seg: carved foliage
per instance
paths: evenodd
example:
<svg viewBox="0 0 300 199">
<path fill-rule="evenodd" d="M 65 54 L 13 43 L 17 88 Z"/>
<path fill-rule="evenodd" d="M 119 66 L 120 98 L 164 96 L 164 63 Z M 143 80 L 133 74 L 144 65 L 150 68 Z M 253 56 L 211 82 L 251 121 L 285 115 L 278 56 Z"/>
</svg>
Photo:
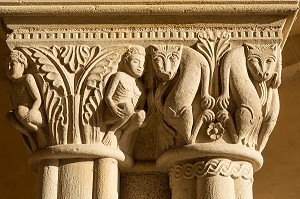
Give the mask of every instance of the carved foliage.
<svg viewBox="0 0 300 199">
<path fill-rule="evenodd" d="M 50 47 L 18 47 L 15 49 L 25 55 L 28 60 L 29 66 L 26 73 L 34 75 L 38 81 L 38 86 L 41 94 L 45 112 L 47 116 L 49 133 L 48 145 L 79 143 L 95 143 L 100 141 L 101 134 L 100 126 L 101 122 L 100 120 L 101 106 L 104 90 L 110 76 L 116 72 L 122 55 L 126 52 L 127 47 L 113 47 L 102 50 L 99 46 L 90 47 L 84 46 L 68 46 L 60 47 L 56 46 Z"/>
<path fill-rule="evenodd" d="M 238 143 L 262 151 L 275 125 L 279 110 L 278 87 L 281 81 L 281 52 L 278 46 L 262 44 L 258 45 L 249 44 L 231 49 L 228 33 L 207 31 L 198 33 L 199 41 L 196 46 L 197 50 L 181 45 L 157 45 L 150 48 L 152 57 L 151 61 L 152 69 L 148 71 L 146 78 L 149 116 L 145 128 L 156 129 L 158 137 L 158 154 L 171 147 L 200 142 L 216 142 L 222 140 L 228 143 Z M 143 48 L 137 46 L 129 47 L 122 46 L 102 49 L 98 46 L 91 47 L 83 45 L 79 46 L 26 47 L 20 46 L 14 50 L 27 59 L 21 68 L 21 79 L 33 79 L 28 82 L 35 82 L 37 94 L 41 96 L 41 105 L 33 110 L 39 109 L 40 114 L 46 116 L 42 118 L 43 128 L 36 124 L 37 129 L 46 129 L 47 145 L 76 143 L 91 144 L 102 142 L 108 146 L 111 140 L 107 134 L 118 131 L 126 131 L 125 125 L 130 127 L 127 133 L 139 128 L 145 119 L 145 113 L 143 109 L 146 95 L 142 83 L 139 79 L 143 74 L 145 58 L 145 52 Z M 23 122 L 32 116 L 16 116 L 26 128 L 29 123 Z M 131 126 L 131 121 L 135 121 L 136 127 Z M 119 121 L 114 124 L 109 121 Z"/>
</svg>

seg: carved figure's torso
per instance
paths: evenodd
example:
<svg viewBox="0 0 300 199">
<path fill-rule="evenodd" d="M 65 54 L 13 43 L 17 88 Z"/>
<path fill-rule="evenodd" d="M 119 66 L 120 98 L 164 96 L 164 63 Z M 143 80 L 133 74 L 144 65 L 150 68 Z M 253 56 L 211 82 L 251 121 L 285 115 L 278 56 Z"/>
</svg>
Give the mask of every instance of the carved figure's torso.
<svg viewBox="0 0 300 199">
<path fill-rule="evenodd" d="M 17 117 L 23 117 L 24 113 L 28 113 L 26 112 L 32 107 L 33 101 L 33 100 L 26 86 L 26 82 L 25 75 L 23 76 L 14 82 L 10 85 L 9 91 L 11 98 L 14 110 Z"/>
<path fill-rule="evenodd" d="M 121 106 L 125 104 L 130 107 L 131 107 L 133 111 L 135 109 L 138 102 L 138 100 L 142 93 L 142 87 L 141 89 L 142 84 L 139 79 L 136 79 L 127 74 L 123 72 L 118 72 L 121 78 L 114 94 L 112 98 L 117 106 Z"/>
</svg>

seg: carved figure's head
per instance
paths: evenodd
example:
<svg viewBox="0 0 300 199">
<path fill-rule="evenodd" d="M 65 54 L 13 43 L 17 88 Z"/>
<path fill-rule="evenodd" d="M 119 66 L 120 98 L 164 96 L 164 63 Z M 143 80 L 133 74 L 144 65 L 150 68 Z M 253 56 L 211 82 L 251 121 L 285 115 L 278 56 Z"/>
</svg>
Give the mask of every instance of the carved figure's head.
<svg viewBox="0 0 300 199">
<path fill-rule="evenodd" d="M 158 45 L 156 46 L 151 46 L 152 52 L 152 60 L 154 69 L 157 76 L 163 81 L 168 81 L 174 78 L 178 70 L 180 63 L 182 51 L 182 45 Z"/>
<path fill-rule="evenodd" d="M 251 74 L 255 79 L 257 82 L 267 81 L 274 75 L 277 62 L 277 56 L 278 54 L 277 49 L 277 45 L 254 45 L 246 44 L 247 54 L 247 67 Z"/>
<path fill-rule="evenodd" d="M 14 50 L 13 50 L 10 55 L 10 60 L 7 72 L 7 76 L 12 80 L 14 80 L 18 79 L 23 76 L 24 70 L 27 69 L 28 65 L 27 64 L 27 59 L 24 54 L 23 55 L 20 51 Z"/>
<path fill-rule="evenodd" d="M 138 78 L 142 76 L 144 72 L 145 54 L 146 56 L 145 50 L 143 47 L 139 46 L 130 46 L 127 51 L 124 55 L 124 68 L 125 72 L 133 77 Z"/>
</svg>

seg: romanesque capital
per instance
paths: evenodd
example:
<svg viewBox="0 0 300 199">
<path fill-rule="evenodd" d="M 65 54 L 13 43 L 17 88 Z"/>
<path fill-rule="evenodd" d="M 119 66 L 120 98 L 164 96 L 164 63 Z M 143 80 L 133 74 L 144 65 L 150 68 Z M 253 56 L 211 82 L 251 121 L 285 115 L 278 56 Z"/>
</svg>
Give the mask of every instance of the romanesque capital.
<svg viewBox="0 0 300 199">
<path fill-rule="evenodd" d="M 234 1 L 212 1 L 160 3 L 156 1 L 127 3 L 119 1 L 109 3 L 99 0 L 90 4 L 79 1 L 64 1 L 51 6 L 43 2 L 32 4 L 11 4 L 7 2 L 0 10 L 8 30 L 7 44 L 11 51 L 7 72 L 10 83 L 9 92 L 13 108 L 5 117 L 22 135 L 25 144 L 32 153 L 29 162 L 32 169 L 38 172 L 40 178 L 39 199 L 60 199 L 113 199 L 122 198 L 122 186 L 119 194 L 120 173 L 144 175 L 161 172 L 169 175 L 169 184 L 172 194 L 172 199 L 194 198 L 217 199 L 252 198 L 253 173 L 259 170 L 263 163 L 262 153 L 276 124 L 279 112 L 278 88 L 281 83 L 282 60 L 281 51 L 298 8 L 297 1 L 248 1 L 244 4 Z M 31 14 L 24 17 L 24 13 Z"/>
</svg>

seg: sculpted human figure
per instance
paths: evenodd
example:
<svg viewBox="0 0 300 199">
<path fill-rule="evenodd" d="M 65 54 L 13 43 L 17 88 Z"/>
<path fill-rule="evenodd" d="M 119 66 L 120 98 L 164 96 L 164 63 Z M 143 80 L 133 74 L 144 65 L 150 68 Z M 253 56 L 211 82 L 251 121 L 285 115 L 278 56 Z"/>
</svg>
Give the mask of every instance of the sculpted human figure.
<svg viewBox="0 0 300 199">
<path fill-rule="evenodd" d="M 26 57 L 22 53 L 18 51 L 12 51 L 11 53 L 8 71 L 7 72 L 8 77 L 12 83 L 10 84 L 9 91 L 13 107 L 13 110 L 7 114 L 6 118 L 12 123 L 14 127 L 22 133 L 27 135 L 29 139 L 33 137 L 37 139 L 34 142 L 39 146 L 35 146 L 39 148 L 46 146 L 47 142 L 45 135 L 44 129 L 46 125 L 45 113 L 42 107 L 42 101 L 40 93 L 35 79 L 32 74 L 25 74 L 25 70 L 26 70 L 28 66 Z"/>
<path fill-rule="evenodd" d="M 152 56 L 153 66 L 157 77 L 162 81 L 158 87 L 155 94 L 155 99 L 156 105 L 164 120 L 167 124 L 175 130 L 175 132 L 180 134 L 186 143 L 190 143 L 193 125 L 193 113 L 192 104 L 200 86 L 201 103 L 201 107 L 203 110 L 211 108 L 214 106 L 214 98 L 209 95 L 209 66 L 205 57 L 196 51 L 189 47 L 166 45 L 159 45 L 157 46 L 152 46 Z"/>
<path fill-rule="evenodd" d="M 237 142 L 244 144 L 262 151 L 266 143 L 268 138 L 274 127 L 279 113 L 279 99 L 277 89 L 280 83 L 281 73 L 281 61 L 278 56 L 280 53 L 277 45 L 246 45 L 243 47 L 239 47 L 232 50 L 227 53 L 221 66 L 222 90 L 222 95 L 217 99 L 217 104 L 220 110 L 226 110 L 228 106 L 235 107 L 235 119 L 238 138 Z"/>
<path fill-rule="evenodd" d="M 121 71 L 119 71 L 113 75 L 109 84 L 106 91 L 105 96 L 106 107 L 103 116 L 103 123 L 106 127 L 106 133 L 103 139 L 103 144 L 107 145 L 111 145 L 114 134 L 119 128 L 123 129 L 122 137 L 126 138 L 129 134 L 133 132 L 139 128 L 145 119 L 145 111 L 143 110 L 146 99 L 146 95 L 143 84 L 139 78 L 143 75 L 144 71 L 145 55 L 145 48 L 138 46 L 131 46 L 124 55 L 122 59 L 122 66 Z"/>
</svg>

